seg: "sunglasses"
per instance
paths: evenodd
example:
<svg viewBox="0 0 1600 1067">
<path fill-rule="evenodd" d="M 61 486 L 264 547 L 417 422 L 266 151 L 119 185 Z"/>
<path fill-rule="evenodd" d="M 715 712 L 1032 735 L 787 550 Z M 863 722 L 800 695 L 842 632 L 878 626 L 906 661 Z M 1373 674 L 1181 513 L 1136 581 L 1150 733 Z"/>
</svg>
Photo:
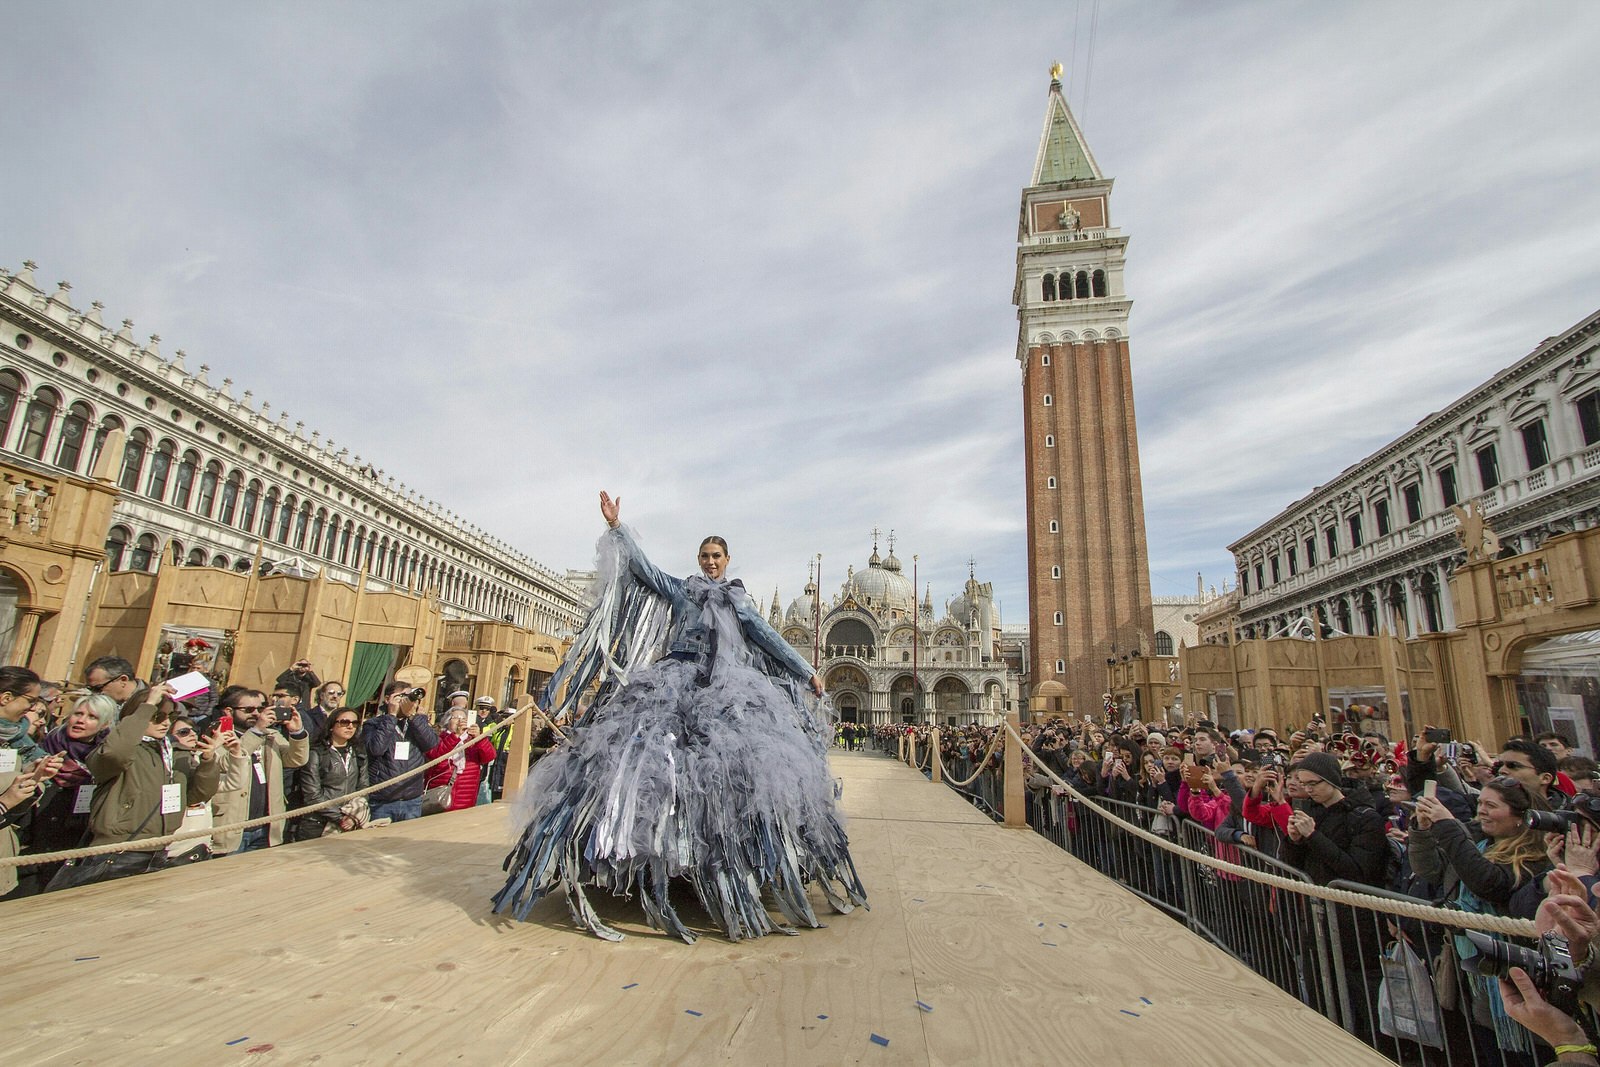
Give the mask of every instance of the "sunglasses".
<svg viewBox="0 0 1600 1067">
<path fill-rule="evenodd" d="M 358 721 L 354 719 L 340 719 L 333 722 L 333 726 L 345 726 L 354 727 L 358 725 Z"/>
<path fill-rule="evenodd" d="M 110 678 L 103 682 L 98 684 L 90 684 L 85 681 L 82 686 L 87 692 L 98 694 L 107 686 L 117 681 L 127 678 L 129 676 L 123 675 L 115 678 Z"/>
<path fill-rule="evenodd" d="M 173 736 L 179 738 L 195 736 L 195 731 L 192 729 L 185 728 L 173 731 Z"/>
<path fill-rule="evenodd" d="M 1497 776 L 1501 775 L 1502 771 L 1526 770 L 1531 769 L 1529 764 L 1517 762 L 1508 762 L 1496 761 L 1490 764 L 1491 773 Z"/>
</svg>

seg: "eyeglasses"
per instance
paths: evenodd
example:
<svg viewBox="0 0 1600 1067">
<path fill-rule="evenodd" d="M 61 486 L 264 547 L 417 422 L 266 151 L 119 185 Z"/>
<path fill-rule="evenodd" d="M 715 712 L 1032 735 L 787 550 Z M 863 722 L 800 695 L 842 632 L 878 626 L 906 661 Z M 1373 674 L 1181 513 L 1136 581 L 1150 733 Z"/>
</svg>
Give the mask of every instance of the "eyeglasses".
<svg viewBox="0 0 1600 1067">
<path fill-rule="evenodd" d="M 92 684 L 85 681 L 82 687 L 89 692 L 97 694 L 101 692 L 104 688 L 117 681 L 128 678 L 128 675 L 121 675 L 114 678 L 109 678 L 102 682 L 97 684 Z"/>
<path fill-rule="evenodd" d="M 354 727 L 358 725 L 358 721 L 354 719 L 340 719 L 333 722 L 333 726 L 343 726 Z"/>
<path fill-rule="evenodd" d="M 192 729 L 185 728 L 173 731 L 173 737 L 180 738 L 195 736 L 195 731 Z"/>
<path fill-rule="evenodd" d="M 344 695 L 344 690 L 328 689 L 323 690 L 325 696 L 334 697 L 338 697 Z"/>
<path fill-rule="evenodd" d="M 1520 762 L 1496 761 L 1490 764 L 1491 773 L 1495 775 L 1500 775 L 1502 771 L 1507 771 L 1526 770 L 1531 769 L 1531 765 Z"/>
</svg>

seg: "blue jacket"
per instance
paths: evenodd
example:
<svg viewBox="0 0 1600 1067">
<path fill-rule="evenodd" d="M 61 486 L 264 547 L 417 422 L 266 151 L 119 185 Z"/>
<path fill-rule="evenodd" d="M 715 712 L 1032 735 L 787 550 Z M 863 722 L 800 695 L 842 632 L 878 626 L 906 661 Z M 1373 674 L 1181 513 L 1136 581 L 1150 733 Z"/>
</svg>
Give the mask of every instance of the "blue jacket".
<svg viewBox="0 0 1600 1067">
<path fill-rule="evenodd" d="M 668 636 L 668 653 L 702 656 L 709 650 L 709 634 L 700 606 L 686 594 L 686 580 L 665 573 L 648 560 L 624 527 L 619 527 L 614 531 L 621 538 L 632 574 L 671 604 L 671 623 Z M 757 647 L 776 665 L 799 681 L 808 682 L 815 672 L 810 663 L 762 618 L 753 600 L 739 584 L 740 592 L 733 597 L 739 621 L 746 640 Z"/>
<path fill-rule="evenodd" d="M 402 721 L 386 711 L 368 720 L 362 726 L 361 743 L 367 754 L 369 783 L 376 784 L 428 762 L 427 753 L 439 744 L 438 735 L 431 726 L 426 715 L 418 714 Z M 423 794 L 425 774 L 418 774 L 369 795 L 371 804 L 419 798 Z M 411 749 L 404 760 L 395 760 L 395 748 L 398 741 L 407 741 Z"/>
</svg>

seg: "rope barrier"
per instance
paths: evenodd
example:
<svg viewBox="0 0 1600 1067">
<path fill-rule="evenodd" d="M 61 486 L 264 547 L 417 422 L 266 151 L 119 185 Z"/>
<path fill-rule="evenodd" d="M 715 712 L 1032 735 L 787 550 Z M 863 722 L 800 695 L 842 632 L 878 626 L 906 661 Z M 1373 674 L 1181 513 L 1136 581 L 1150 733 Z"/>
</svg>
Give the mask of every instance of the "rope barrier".
<svg viewBox="0 0 1600 1067">
<path fill-rule="evenodd" d="M 431 769 L 467 747 L 468 741 L 463 739 L 455 748 L 427 762 L 384 781 L 334 799 L 275 814 L 210 828 L 182 830 L 164 836 L 86 846 L 57 852 L 0 857 L 0 868 L 20 868 L 127 851 L 151 852 L 175 842 L 246 830 L 327 809 L 334 804 L 365 796 Z M 473 743 L 496 732 L 507 730 L 518 718 L 533 710 L 559 733 L 560 729 L 531 703 L 510 717 L 487 728 Z"/>
<path fill-rule="evenodd" d="M 1093 805 L 1095 813 L 1137 837 L 1162 849 L 1225 873 L 1283 890 L 1335 903 L 1443 925 L 1489 931 L 1507 936 L 1534 939 L 1539 935 L 1532 921 L 1482 913 L 1472 913 L 1376 897 L 1298 881 L 1249 868 L 1189 849 L 1123 819 L 1099 805 Z M 1035 767 L 1077 800 L 1092 805 L 1092 800 L 1063 780 L 1031 750 L 1011 723 L 1007 721 L 1006 730 L 1032 759 Z"/>
<path fill-rule="evenodd" d="M 997 730 L 990 743 L 989 748 L 977 767 L 969 777 L 964 780 L 957 780 L 950 777 L 949 771 L 942 759 L 942 754 L 935 748 L 935 757 L 939 759 L 942 770 L 946 783 L 956 788 L 963 788 L 975 781 L 985 768 L 990 760 L 994 755 L 1004 737 L 1004 733 Z"/>
</svg>

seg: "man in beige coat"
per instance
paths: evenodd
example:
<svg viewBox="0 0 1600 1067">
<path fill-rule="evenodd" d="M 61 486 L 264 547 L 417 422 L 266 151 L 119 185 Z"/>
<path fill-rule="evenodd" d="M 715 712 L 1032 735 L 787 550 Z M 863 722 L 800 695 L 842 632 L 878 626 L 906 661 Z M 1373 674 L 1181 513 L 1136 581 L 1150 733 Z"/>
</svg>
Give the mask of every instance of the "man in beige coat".
<svg viewBox="0 0 1600 1067">
<path fill-rule="evenodd" d="M 231 760 L 243 764 L 227 776 L 226 785 L 235 787 L 217 793 L 213 799 L 214 825 L 222 826 L 288 810 L 283 789 L 284 769 L 302 767 L 309 759 L 309 739 L 296 709 L 284 709 L 287 717 L 281 720 L 273 707 L 240 707 L 234 709 L 241 752 Z M 280 821 L 245 831 L 224 831 L 212 835 L 212 850 L 217 856 L 283 844 L 286 824 Z M 265 699 L 263 693 L 251 692 L 249 703 Z"/>
</svg>

